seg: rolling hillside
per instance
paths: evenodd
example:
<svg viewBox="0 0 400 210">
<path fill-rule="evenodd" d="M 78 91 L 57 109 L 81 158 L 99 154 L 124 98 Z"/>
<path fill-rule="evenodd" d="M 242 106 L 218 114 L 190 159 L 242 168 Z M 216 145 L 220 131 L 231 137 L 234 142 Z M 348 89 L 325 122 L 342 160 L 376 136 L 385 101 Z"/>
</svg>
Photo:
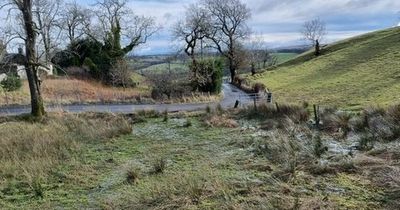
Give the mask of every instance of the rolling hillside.
<svg viewBox="0 0 400 210">
<path fill-rule="evenodd" d="M 370 33 L 335 43 L 326 47 L 323 51 L 323 55 L 316 58 L 311 51 L 304 53 L 293 59 L 278 66 L 277 68 L 254 77 L 247 77 L 253 82 L 263 82 L 274 94 L 275 99 L 281 102 L 287 102 L 296 103 L 304 101 L 343 108 L 354 110 L 370 105 L 385 105 L 394 103 L 400 101 L 400 29 L 398 27 Z"/>
</svg>

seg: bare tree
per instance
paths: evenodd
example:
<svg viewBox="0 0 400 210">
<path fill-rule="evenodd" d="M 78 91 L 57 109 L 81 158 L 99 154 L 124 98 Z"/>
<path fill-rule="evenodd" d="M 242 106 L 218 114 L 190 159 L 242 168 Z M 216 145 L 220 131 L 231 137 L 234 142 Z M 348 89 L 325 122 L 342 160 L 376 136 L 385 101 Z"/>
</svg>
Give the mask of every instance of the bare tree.
<svg viewBox="0 0 400 210">
<path fill-rule="evenodd" d="M 256 70 L 258 69 L 260 65 L 258 65 L 262 62 L 263 58 L 263 54 L 260 50 L 264 49 L 264 42 L 261 36 L 253 36 L 249 44 L 248 54 L 248 58 L 251 70 L 252 75 L 254 75 L 256 74 Z"/>
<path fill-rule="evenodd" d="M 318 18 L 313 20 L 305 22 L 303 26 L 302 33 L 305 39 L 311 42 L 313 47 L 315 47 L 315 56 L 319 56 L 321 52 L 320 45 L 322 40 L 327 33 L 325 23 L 320 19 Z"/>
<path fill-rule="evenodd" d="M 93 28 L 89 31 L 89 36 L 94 38 L 101 39 L 112 49 L 119 53 L 122 53 L 122 56 L 128 53 L 138 46 L 147 42 L 148 38 L 155 34 L 158 31 L 159 27 L 157 27 L 153 18 L 134 15 L 133 11 L 127 6 L 128 0 L 97 0 L 95 12 L 98 19 L 96 22 L 98 23 L 97 27 Z M 122 48 L 121 44 L 121 39 L 127 40 L 128 44 Z"/>
<path fill-rule="evenodd" d="M 197 4 L 193 4 L 188 7 L 184 20 L 177 23 L 174 28 L 174 35 L 177 40 L 185 42 L 185 52 L 191 59 L 193 64 L 197 63 L 196 62 L 196 54 L 197 54 L 196 50 L 200 50 L 200 54 L 202 51 L 205 39 L 210 35 L 212 27 L 211 26 L 211 20 L 209 15 L 205 8 Z"/>
<path fill-rule="evenodd" d="M 277 59 L 275 55 L 273 55 L 266 45 L 265 41 L 264 40 L 261 35 L 253 35 L 248 45 L 248 50 L 247 55 L 248 53 L 248 62 L 250 66 L 252 75 L 255 75 L 257 72 L 257 70 L 264 68 L 264 69 L 274 65 L 277 63 Z"/>
<path fill-rule="evenodd" d="M 122 59 L 118 59 L 120 60 L 117 60 L 111 69 L 110 75 L 111 77 L 111 83 L 115 86 L 121 86 L 125 88 L 131 85 L 132 85 L 131 72 L 130 72 L 128 63 L 124 60 Z"/>
<path fill-rule="evenodd" d="M 185 45 L 184 47 L 184 51 L 191 59 L 192 82 L 195 84 L 200 84 L 202 79 L 199 72 L 200 68 L 198 68 L 197 57 L 199 53 L 202 55 L 204 46 L 206 39 L 210 34 L 212 32 L 211 21 L 208 11 L 205 10 L 205 8 L 198 4 L 191 4 L 187 9 L 185 17 L 183 21 L 182 20 L 177 23 L 174 28 L 174 35 L 176 39 L 180 41 L 184 41 Z"/>
<path fill-rule="evenodd" d="M 215 45 L 215 48 L 228 60 L 228 64 L 231 76 L 231 80 L 233 83 L 240 62 L 236 61 L 241 55 L 237 54 L 240 50 L 234 48 L 240 46 L 240 42 L 241 42 L 249 35 L 250 31 L 246 23 L 250 19 L 251 15 L 249 8 L 243 3 L 239 0 L 202 0 L 203 4 L 205 8 L 209 11 L 212 21 L 213 31 L 208 38 L 212 40 Z"/>
<path fill-rule="evenodd" d="M 32 0 L 7 0 L 3 7 L 9 6 L 9 13 L 14 11 L 18 11 L 22 17 L 22 22 L 24 30 L 25 36 L 23 39 L 25 43 L 26 58 L 25 65 L 26 72 L 29 84 L 30 93 L 31 97 L 31 111 L 32 115 L 38 117 L 42 117 L 45 113 L 41 92 L 40 85 L 40 81 L 37 70 L 38 65 L 36 62 L 36 49 L 35 51 L 37 37 L 35 24 L 32 11 L 32 7 L 33 5 Z"/>
<path fill-rule="evenodd" d="M 61 0 L 33 0 L 33 14 L 36 24 L 37 30 L 40 35 L 40 40 L 42 43 L 44 58 L 46 64 L 50 63 L 51 57 L 51 52 L 57 45 L 57 41 L 60 39 L 61 31 L 58 26 L 58 21 L 59 16 L 58 16 L 62 2 Z"/>
<path fill-rule="evenodd" d="M 90 21 L 90 15 L 93 13 L 88 9 L 87 9 L 81 5 L 80 5 L 76 3 L 78 2 L 74 1 L 70 3 L 66 3 L 64 6 L 64 9 L 61 10 L 61 15 L 60 19 L 59 26 L 66 34 L 68 38 L 70 43 L 72 43 L 83 36 L 85 33 L 85 29 L 89 27 Z"/>
</svg>

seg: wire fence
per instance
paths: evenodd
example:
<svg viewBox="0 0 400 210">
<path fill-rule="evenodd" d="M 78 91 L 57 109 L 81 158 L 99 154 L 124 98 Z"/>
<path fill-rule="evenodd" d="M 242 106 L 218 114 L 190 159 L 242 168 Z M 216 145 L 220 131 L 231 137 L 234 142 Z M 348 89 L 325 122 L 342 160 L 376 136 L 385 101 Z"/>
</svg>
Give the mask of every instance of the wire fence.
<svg viewBox="0 0 400 210">
<path fill-rule="evenodd" d="M 242 93 L 244 94 L 239 94 L 238 97 L 237 101 L 243 106 L 247 105 L 251 103 L 257 104 L 258 103 L 269 103 L 269 104 L 273 103 L 273 97 L 272 93 L 254 93 L 250 94 Z"/>
</svg>

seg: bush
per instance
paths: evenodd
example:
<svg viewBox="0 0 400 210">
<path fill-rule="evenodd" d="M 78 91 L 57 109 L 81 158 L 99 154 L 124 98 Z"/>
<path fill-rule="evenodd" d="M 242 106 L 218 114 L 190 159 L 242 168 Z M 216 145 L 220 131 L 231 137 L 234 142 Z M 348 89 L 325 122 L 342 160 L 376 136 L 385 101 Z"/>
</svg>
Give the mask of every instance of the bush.
<svg viewBox="0 0 400 210">
<path fill-rule="evenodd" d="M 182 75 L 178 74 L 171 73 L 171 74 L 166 73 L 164 74 L 156 74 L 150 75 L 147 77 L 152 80 L 153 84 L 153 88 L 151 94 L 151 96 L 154 100 L 163 99 L 165 98 L 165 96 L 169 99 L 173 98 L 184 97 L 185 95 L 189 95 L 191 89 L 190 84 L 183 82 L 181 82 L 186 80 Z"/>
<path fill-rule="evenodd" d="M 320 158 L 326 151 L 327 153 L 328 148 L 325 146 L 324 145 L 320 136 L 321 135 L 316 135 L 314 138 L 313 147 L 314 155 L 318 158 Z"/>
<path fill-rule="evenodd" d="M 194 88 L 199 90 L 203 92 L 217 93 L 218 94 L 222 91 L 223 73 L 223 62 L 219 60 L 209 59 L 205 60 L 199 61 L 194 64 L 190 64 L 190 68 L 193 73 L 193 77 L 192 80 Z"/>
<path fill-rule="evenodd" d="M 374 138 L 378 140 L 384 140 L 389 141 L 398 139 L 400 136 L 400 105 L 393 105 L 386 109 L 379 107 L 370 107 L 364 110 L 361 115 L 355 121 L 354 126 L 354 130 L 361 132 L 368 132 L 374 134 Z"/>
<path fill-rule="evenodd" d="M 90 71 L 92 77 L 96 79 L 100 80 L 108 84 L 111 84 L 110 71 L 112 67 L 112 63 L 118 58 L 123 58 L 116 56 L 112 56 L 110 51 L 102 43 L 90 38 L 84 38 L 86 39 L 81 39 L 74 42 L 69 45 L 68 48 L 69 51 L 74 52 L 79 58 L 79 63 L 82 65 L 87 67 Z"/>
<path fill-rule="evenodd" d="M 131 75 L 131 71 L 130 73 L 129 67 L 127 63 L 124 59 L 120 59 L 115 62 L 110 71 L 110 77 L 111 81 L 110 81 L 113 86 L 118 86 L 126 88 L 127 87 L 133 87 L 136 85 L 135 84 L 132 80 Z"/>
<path fill-rule="evenodd" d="M 154 163 L 153 164 L 153 168 L 151 172 L 153 174 L 162 174 L 165 170 L 167 165 L 167 161 L 165 159 L 161 158 L 160 159 L 156 159 Z"/>
<path fill-rule="evenodd" d="M 372 134 L 368 132 L 368 133 L 363 134 L 360 138 L 359 143 L 359 149 L 362 151 L 368 151 L 373 149 L 375 144 L 376 139 L 375 138 Z"/>
<path fill-rule="evenodd" d="M 193 125 L 191 120 L 190 119 L 186 119 L 185 123 L 184 123 L 183 127 L 186 127 L 187 128 L 192 126 Z"/>
<path fill-rule="evenodd" d="M 88 69 L 90 74 L 94 77 L 97 78 L 101 77 L 101 73 L 96 64 L 89 58 L 85 58 L 84 63 L 83 61 L 83 66 L 87 68 Z"/>
<path fill-rule="evenodd" d="M 265 90 L 266 88 L 266 86 L 264 84 L 260 83 L 255 83 L 252 88 L 255 94 L 256 93 L 260 93 L 260 92 Z"/>
<path fill-rule="evenodd" d="M 53 57 L 51 60 L 53 64 L 54 64 L 58 67 L 65 68 L 75 66 L 80 66 L 81 64 L 78 56 L 76 55 L 72 52 L 68 50 L 62 50 L 64 51 L 57 52 Z M 62 72 L 61 70 L 60 72 Z"/>
<path fill-rule="evenodd" d="M 346 137 L 351 130 L 351 121 L 353 116 L 349 113 L 343 112 L 338 112 L 324 111 L 321 115 L 323 126 L 322 124 L 322 129 L 329 132 L 340 132 L 342 133 L 342 137 Z"/>
<path fill-rule="evenodd" d="M 4 90 L 10 92 L 18 90 L 22 87 L 22 83 L 20 78 L 19 77 L 15 75 L 9 74 L 6 79 L 0 82 L 0 84 Z"/>
</svg>

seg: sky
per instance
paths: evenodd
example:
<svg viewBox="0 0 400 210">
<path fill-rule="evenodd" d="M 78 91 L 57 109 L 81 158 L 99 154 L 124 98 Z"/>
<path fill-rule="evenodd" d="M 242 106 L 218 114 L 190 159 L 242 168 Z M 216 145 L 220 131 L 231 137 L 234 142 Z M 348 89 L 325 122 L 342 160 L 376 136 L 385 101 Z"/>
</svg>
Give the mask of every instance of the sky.
<svg viewBox="0 0 400 210">
<path fill-rule="evenodd" d="M 300 31 L 304 22 L 318 17 L 325 22 L 328 33 L 324 42 L 331 42 L 376 30 L 392 27 L 398 25 L 400 21 L 400 0 L 242 0 L 251 10 L 252 16 L 248 23 L 252 31 L 255 34 L 262 37 L 269 48 L 274 48 L 305 44 Z M 171 27 L 180 19 L 182 19 L 186 8 L 196 0 L 130 0 L 129 7 L 138 15 L 151 16 L 155 18 L 158 24 L 163 28 L 144 45 L 135 50 L 135 54 L 143 55 L 153 54 L 168 53 L 176 47 L 171 36 Z M 81 0 L 77 2 L 90 5 L 96 0 Z"/>
</svg>

